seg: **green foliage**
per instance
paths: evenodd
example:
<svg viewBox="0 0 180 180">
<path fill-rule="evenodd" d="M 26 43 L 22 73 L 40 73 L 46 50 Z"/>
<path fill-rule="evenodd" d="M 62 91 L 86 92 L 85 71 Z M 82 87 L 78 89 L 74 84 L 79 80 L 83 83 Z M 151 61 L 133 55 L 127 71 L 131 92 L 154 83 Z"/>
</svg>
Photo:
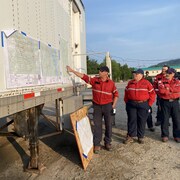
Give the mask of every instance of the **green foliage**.
<svg viewBox="0 0 180 180">
<path fill-rule="evenodd" d="M 98 74 L 98 70 L 96 69 L 99 67 L 99 63 L 98 65 L 97 60 L 92 59 L 91 61 L 87 55 L 87 73 L 90 74 Z"/>
<path fill-rule="evenodd" d="M 132 74 L 133 68 L 129 68 L 127 64 L 123 65 L 121 68 L 122 74 L 121 79 L 126 81 L 127 80 L 132 78 Z"/>
<path fill-rule="evenodd" d="M 121 67 L 120 63 L 118 63 L 114 60 L 111 61 L 112 71 L 112 79 L 117 82 L 121 81 L 120 80 L 120 76 L 121 78 L 122 73 L 120 69 Z"/>
<path fill-rule="evenodd" d="M 119 82 L 121 80 L 125 81 L 132 78 L 132 70 L 133 72 L 134 68 L 129 68 L 127 64 L 123 65 L 123 66 L 115 60 L 113 60 L 111 61 L 112 69 L 112 78 L 115 82 Z M 106 65 L 105 60 L 105 58 L 102 63 L 99 64 L 97 61 L 98 60 L 91 59 L 90 60 L 88 56 L 87 57 L 87 73 L 90 74 L 98 74 L 98 70 L 97 69 L 98 67 Z"/>
</svg>

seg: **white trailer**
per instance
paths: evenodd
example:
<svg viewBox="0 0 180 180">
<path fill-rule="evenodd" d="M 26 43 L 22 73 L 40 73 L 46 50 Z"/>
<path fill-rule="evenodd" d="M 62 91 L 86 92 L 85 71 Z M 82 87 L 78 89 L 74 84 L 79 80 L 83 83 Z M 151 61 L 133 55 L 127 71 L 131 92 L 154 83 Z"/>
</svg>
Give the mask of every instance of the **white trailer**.
<svg viewBox="0 0 180 180">
<path fill-rule="evenodd" d="M 63 129 L 62 118 L 83 106 L 82 96 L 76 96 L 85 87 L 80 80 L 70 77 L 66 70 L 66 64 L 82 72 L 86 73 L 86 56 L 78 56 L 78 54 L 86 54 L 85 18 L 85 13 L 84 6 L 81 0 L 1 0 L 0 13 L 0 29 L 1 33 L 0 40 L 0 65 L 1 69 L 0 74 L 0 118 L 13 115 L 14 119 L 15 128 L 18 134 L 28 136 L 30 142 L 30 156 L 29 169 L 39 169 L 37 128 L 38 120 L 43 104 L 52 101 L 56 101 L 56 110 L 57 118 L 56 125 L 59 132 Z M 23 130 L 27 124 L 29 130 L 28 135 Z M 0 130 L 6 126 L 5 124 Z"/>
</svg>

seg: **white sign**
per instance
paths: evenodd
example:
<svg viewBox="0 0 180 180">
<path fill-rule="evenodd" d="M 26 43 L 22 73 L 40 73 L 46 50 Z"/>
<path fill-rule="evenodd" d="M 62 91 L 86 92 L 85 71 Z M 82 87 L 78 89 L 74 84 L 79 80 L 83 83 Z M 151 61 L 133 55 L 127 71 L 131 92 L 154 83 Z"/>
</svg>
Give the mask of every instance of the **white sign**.
<svg viewBox="0 0 180 180">
<path fill-rule="evenodd" d="M 83 151 L 83 154 L 87 157 L 89 152 L 93 146 L 93 137 L 90 124 L 88 117 L 87 116 L 85 117 L 79 121 L 77 123 L 77 130 L 79 137 L 82 147 Z"/>
</svg>

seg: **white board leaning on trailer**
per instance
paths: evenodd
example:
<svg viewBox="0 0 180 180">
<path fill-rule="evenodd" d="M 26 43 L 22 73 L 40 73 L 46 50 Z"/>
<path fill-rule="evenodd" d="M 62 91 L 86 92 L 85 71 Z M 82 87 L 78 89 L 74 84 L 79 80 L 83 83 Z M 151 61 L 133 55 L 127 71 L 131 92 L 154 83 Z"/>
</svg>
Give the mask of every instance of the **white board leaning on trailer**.
<svg viewBox="0 0 180 180">
<path fill-rule="evenodd" d="M 89 121 L 88 117 L 87 116 L 85 117 L 79 121 L 77 123 L 77 130 L 81 144 L 82 145 L 83 153 L 84 156 L 87 157 L 89 152 L 93 146 L 93 137 Z"/>
<path fill-rule="evenodd" d="M 70 114 L 72 126 L 74 131 L 75 136 L 78 147 L 79 152 L 82 163 L 84 169 L 85 171 L 87 167 L 91 160 L 93 156 L 93 137 L 91 129 L 91 125 L 90 124 L 89 119 L 87 116 L 87 107 L 84 107 L 80 109 L 71 114 Z"/>
</svg>

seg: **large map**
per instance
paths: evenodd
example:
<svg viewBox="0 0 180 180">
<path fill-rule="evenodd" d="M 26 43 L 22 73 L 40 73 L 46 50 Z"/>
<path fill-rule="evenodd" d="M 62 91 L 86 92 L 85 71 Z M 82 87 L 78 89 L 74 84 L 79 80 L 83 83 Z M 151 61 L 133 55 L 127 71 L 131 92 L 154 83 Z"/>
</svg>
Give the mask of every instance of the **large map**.
<svg viewBox="0 0 180 180">
<path fill-rule="evenodd" d="M 7 88 L 22 87 L 27 86 L 31 86 L 47 84 L 56 83 L 62 83 L 62 76 L 60 58 L 60 50 L 53 48 L 47 44 L 44 43 L 27 36 L 25 34 L 18 31 L 14 31 L 10 36 L 6 36 L 5 41 L 5 50 L 6 58 L 5 62 L 6 66 L 6 70 Z"/>
<path fill-rule="evenodd" d="M 54 49 L 42 43 L 41 42 L 40 55 L 41 62 L 42 80 L 42 84 L 53 83 L 61 82 L 61 78 L 60 63 L 60 51 L 56 49 Z"/>
</svg>

